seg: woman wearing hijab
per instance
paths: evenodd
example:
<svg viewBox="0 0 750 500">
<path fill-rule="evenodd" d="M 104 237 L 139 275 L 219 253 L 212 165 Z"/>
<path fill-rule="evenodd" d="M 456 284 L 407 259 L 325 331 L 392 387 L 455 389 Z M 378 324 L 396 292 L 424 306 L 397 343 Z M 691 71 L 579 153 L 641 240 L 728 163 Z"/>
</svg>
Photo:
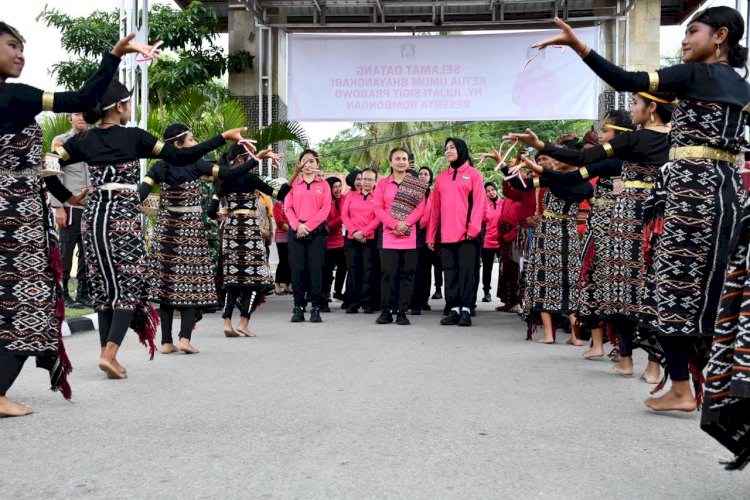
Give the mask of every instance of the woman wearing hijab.
<svg viewBox="0 0 750 500">
<path fill-rule="evenodd" d="M 449 314 L 441 320 L 441 324 L 448 325 L 471 326 L 470 308 L 473 302 L 475 287 L 474 279 L 477 254 L 486 200 L 486 194 L 481 173 L 473 165 L 467 145 L 462 139 L 448 138 L 445 143 L 444 156 L 451 166 L 437 177 L 432 196 L 432 213 L 427 238 L 428 247 L 434 251 L 436 244 L 440 243 L 442 264 L 445 275 L 445 296 Z M 440 226 L 440 238 L 437 242 L 437 231 Z"/>
</svg>

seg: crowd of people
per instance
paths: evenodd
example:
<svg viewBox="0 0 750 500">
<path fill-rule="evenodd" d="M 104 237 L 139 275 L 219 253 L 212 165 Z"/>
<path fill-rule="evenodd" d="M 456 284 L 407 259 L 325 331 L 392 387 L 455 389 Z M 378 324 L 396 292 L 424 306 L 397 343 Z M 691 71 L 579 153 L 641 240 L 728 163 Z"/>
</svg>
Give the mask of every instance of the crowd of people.
<svg viewBox="0 0 750 500">
<path fill-rule="evenodd" d="M 392 148 L 386 171 L 371 167 L 354 169 L 344 178 L 322 174 L 320 155 L 308 148 L 299 155 L 291 178 L 266 182 L 258 176 L 259 161 L 284 157 L 268 149 L 257 151 L 238 128 L 198 143 L 186 124 L 169 125 L 160 139 L 129 126 L 131 92 L 113 77 L 123 54 L 147 51 L 128 37 L 120 41 L 78 93 L 50 93 L 6 80 L 18 77 L 23 67 L 23 37 L 9 25 L 0 22 L 0 138 L 0 242 L 3 251 L 0 304 L 0 416 L 26 416 L 32 410 L 5 397 L 29 356 L 50 372 L 52 388 L 70 398 L 69 366 L 60 331 L 65 306 L 92 305 L 98 314 L 101 352 L 99 367 L 111 380 L 128 378 L 116 356 L 128 329 L 133 329 L 153 357 L 160 323 L 162 353 L 199 353 L 191 341 L 194 326 L 206 312 L 222 311 L 225 336 L 251 336 L 250 317 L 270 294 L 293 294 L 291 323 L 320 323 L 335 303 L 348 314 L 373 314 L 373 323 L 404 325 L 430 307 L 429 299 L 444 299 L 440 325 L 470 327 L 479 301 L 492 302 L 492 273 L 497 263 L 497 311 L 521 315 L 528 340 L 540 328 L 542 344 L 555 344 L 559 328 L 569 331 L 569 345 L 589 344 L 583 358 L 603 357 L 609 341 L 616 374 L 634 375 L 633 348 L 642 347 L 649 357 L 641 377 L 661 392 L 671 378 L 669 390 L 644 402 L 653 411 L 702 411 L 701 427 L 737 456 L 728 468 L 741 468 L 750 461 L 750 333 L 746 306 L 750 207 L 740 176 L 745 151 L 750 85 L 734 70 L 747 64 L 743 17 L 734 9 L 716 6 L 697 13 L 688 25 L 682 45 L 684 63 L 651 72 L 629 72 L 612 64 L 585 45 L 568 25 L 556 19 L 562 33 L 534 46 L 570 46 L 594 72 L 616 90 L 633 92 L 629 112 L 613 110 L 581 140 L 571 133 L 545 143 L 530 129 L 501 138 L 535 150 L 509 160 L 497 150 L 472 155 L 462 138 L 448 137 L 443 150 L 446 167 L 438 173 L 417 164 L 407 148 Z M 71 113 L 71 132 L 52 140 L 62 176 L 51 159 L 42 157 L 41 132 L 34 118 L 41 110 Z M 146 240 L 141 207 L 157 184 L 160 191 L 154 232 Z M 493 160 L 504 175 L 500 185 L 484 180 L 475 163 Z M 68 289 L 75 246 L 79 251 L 76 297 Z M 202 159 L 229 140 L 234 142 L 216 163 Z M 157 159 L 143 180 L 138 173 L 141 158 Z M 272 241 L 280 258 L 274 276 L 269 262 Z M 172 338 L 175 311 L 181 316 L 177 346 Z M 241 315 L 236 328 L 231 318 L 236 307 Z"/>
</svg>

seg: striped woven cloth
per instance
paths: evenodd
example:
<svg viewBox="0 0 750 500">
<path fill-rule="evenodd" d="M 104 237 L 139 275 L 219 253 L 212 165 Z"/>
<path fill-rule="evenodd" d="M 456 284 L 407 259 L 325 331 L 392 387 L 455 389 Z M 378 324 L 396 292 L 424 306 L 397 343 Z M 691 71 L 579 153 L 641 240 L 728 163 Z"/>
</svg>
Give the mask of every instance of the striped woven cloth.
<svg viewBox="0 0 750 500">
<path fill-rule="evenodd" d="M 428 185 L 417 177 L 411 175 L 407 175 L 400 184 L 394 198 L 391 209 L 391 216 L 398 220 L 403 221 L 408 217 L 419 204 L 425 195 Z"/>
</svg>

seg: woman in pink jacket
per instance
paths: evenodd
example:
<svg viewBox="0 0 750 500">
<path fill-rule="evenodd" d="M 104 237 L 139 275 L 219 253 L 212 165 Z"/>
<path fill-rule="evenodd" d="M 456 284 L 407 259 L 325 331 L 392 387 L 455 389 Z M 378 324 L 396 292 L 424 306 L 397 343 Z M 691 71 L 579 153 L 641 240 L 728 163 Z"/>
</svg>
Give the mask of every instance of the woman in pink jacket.
<svg viewBox="0 0 750 500">
<path fill-rule="evenodd" d="M 375 212 L 382 225 L 382 240 L 380 253 L 381 271 L 381 293 L 382 313 L 376 321 L 379 325 L 393 322 L 392 312 L 397 312 L 396 324 L 409 326 L 410 322 L 406 316 L 406 312 L 410 304 L 414 286 L 414 278 L 417 262 L 417 231 L 415 226 L 423 214 L 425 203 L 423 196 L 415 208 L 402 220 L 395 218 L 392 213 L 393 203 L 399 186 L 409 174 L 408 152 L 402 148 L 396 148 L 391 151 L 389 159 L 392 174 L 378 182 L 374 195 Z"/>
<path fill-rule="evenodd" d="M 432 214 L 427 237 L 428 246 L 434 250 L 436 243 L 440 244 L 443 269 L 445 276 L 445 296 L 449 314 L 441 320 L 441 324 L 448 325 L 471 326 L 470 309 L 474 301 L 476 257 L 478 253 L 479 240 L 486 202 L 486 195 L 481 173 L 474 167 L 466 144 L 462 139 L 448 138 L 445 143 L 444 156 L 451 166 L 437 177 L 431 198 L 432 206 Z M 436 241 L 438 226 L 440 230 L 440 241 Z"/>
</svg>

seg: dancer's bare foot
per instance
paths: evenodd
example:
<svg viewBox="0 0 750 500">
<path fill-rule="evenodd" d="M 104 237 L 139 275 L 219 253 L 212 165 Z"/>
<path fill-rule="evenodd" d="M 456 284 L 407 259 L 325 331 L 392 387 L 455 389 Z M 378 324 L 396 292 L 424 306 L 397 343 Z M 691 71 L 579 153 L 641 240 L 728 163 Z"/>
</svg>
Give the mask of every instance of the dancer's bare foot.
<svg viewBox="0 0 750 500">
<path fill-rule="evenodd" d="M 567 344 L 575 346 L 582 346 L 584 345 L 582 341 L 578 338 L 572 335 L 571 336 L 566 342 Z"/>
<path fill-rule="evenodd" d="M 16 417 L 25 416 L 33 413 L 32 409 L 22 404 L 13 401 L 9 399 L 5 396 L 0 396 L 0 418 L 11 417 Z"/>
<path fill-rule="evenodd" d="M 555 339 L 552 337 L 546 337 L 545 335 L 545 337 L 539 340 L 538 339 L 538 343 L 545 344 L 553 344 L 555 343 Z"/>
<path fill-rule="evenodd" d="M 127 378 L 127 374 L 122 371 L 124 369 L 115 361 L 109 360 L 105 358 L 100 358 L 98 365 L 101 370 L 106 374 L 109 379 L 123 379 Z"/>
<path fill-rule="evenodd" d="M 184 352 L 187 354 L 196 354 L 200 351 L 193 346 L 192 346 L 189 339 L 185 338 L 180 338 L 180 346 L 179 350 Z"/>
<path fill-rule="evenodd" d="M 629 357 L 622 356 L 619 363 L 616 364 L 613 368 L 614 372 L 620 375 L 629 376 L 633 375 L 634 370 L 632 357 L 628 356 Z"/>
<path fill-rule="evenodd" d="M 275 294 L 278 295 L 282 294 L 283 293 L 283 289 L 279 286 L 275 286 L 274 289 Z"/>
<path fill-rule="evenodd" d="M 247 326 L 241 326 L 241 325 L 237 327 L 237 332 L 241 334 L 246 337 L 256 337 L 256 336 L 253 332 L 249 330 Z"/>
<path fill-rule="evenodd" d="M 650 384 L 658 384 L 661 380 L 661 367 L 658 363 L 653 361 L 649 361 L 646 368 L 640 378 L 644 380 Z"/>
<path fill-rule="evenodd" d="M 178 352 L 180 350 L 172 343 L 166 343 L 162 345 L 161 353 L 165 354 L 169 354 Z"/>
<path fill-rule="evenodd" d="M 587 350 L 583 354 L 584 359 L 590 359 L 594 358 L 603 357 L 604 353 L 603 346 L 593 346 Z"/>
<path fill-rule="evenodd" d="M 676 392 L 672 389 L 662 396 L 654 398 L 649 398 L 644 401 L 645 405 L 655 411 L 676 411 L 691 412 L 697 410 L 696 402 L 690 390 L 688 388 L 687 392 L 679 393 Z"/>
<path fill-rule="evenodd" d="M 293 292 L 292 288 L 291 286 L 287 286 L 284 290 L 287 294 L 292 294 Z"/>
</svg>

